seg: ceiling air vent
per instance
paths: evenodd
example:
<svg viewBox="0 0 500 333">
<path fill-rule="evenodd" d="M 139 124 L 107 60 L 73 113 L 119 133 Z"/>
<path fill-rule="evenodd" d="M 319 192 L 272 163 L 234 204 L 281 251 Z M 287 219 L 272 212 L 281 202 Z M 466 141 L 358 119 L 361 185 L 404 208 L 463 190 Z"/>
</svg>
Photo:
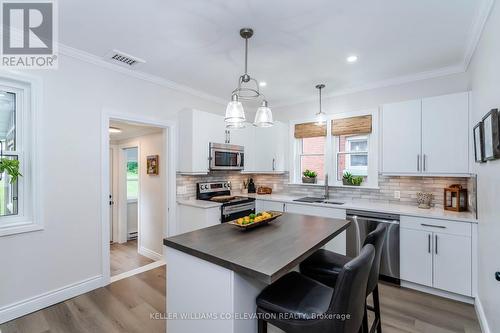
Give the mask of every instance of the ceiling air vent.
<svg viewBox="0 0 500 333">
<path fill-rule="evenodd" d="M 109 59 L 112 61 L 128 67 L 131 67 L 141 63 L 145 63 L 145 60 L 132 56 L 120 51 L 114 50 L 113 51 L 109 56 Z"/>
</svg>

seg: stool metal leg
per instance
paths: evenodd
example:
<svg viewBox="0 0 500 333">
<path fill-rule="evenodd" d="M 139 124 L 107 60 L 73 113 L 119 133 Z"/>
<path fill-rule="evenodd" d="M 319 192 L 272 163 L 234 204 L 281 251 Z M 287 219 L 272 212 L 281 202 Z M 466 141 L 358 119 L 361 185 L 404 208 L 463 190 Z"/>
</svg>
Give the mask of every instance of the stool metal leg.
<svg viewBox="0 0 500 333">
<path fill-rule="evenodd" d="M 373 298 L 375 313 L 375 320 L 377 324 L 377 333 L 382 333 L 381 317 L 380 312 L 380 305 L 379 294 L 378 285 L 377 285 L 372 294 L 373 294 Z"/>
<path fill-rule="evenodd" d="M 258 333 L 267 333 L 267 322 L 262 319 L 258 319 Z"/>
<path fill-rule="evenodd" d="M 365 299 L 364 311 L 364 315 L 362 325 L 362 332 L 364 333 L 368 333 L 369 331 L 368 327 L 368 323 L 367 306 L 366 301 Z"/>
</svg>

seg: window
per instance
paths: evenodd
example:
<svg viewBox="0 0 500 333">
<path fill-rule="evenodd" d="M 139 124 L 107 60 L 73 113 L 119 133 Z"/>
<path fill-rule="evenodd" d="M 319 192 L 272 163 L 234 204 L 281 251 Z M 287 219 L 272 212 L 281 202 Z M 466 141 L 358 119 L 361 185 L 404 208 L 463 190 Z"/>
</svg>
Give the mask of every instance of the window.
<svg viewBox="0 0 500 333">
<path fill-rule="evenodd" d="M 15 159 L 19 159 L 19 154 L 16 137 L 16 100 L 17 98 L 16 93 L 6 87 L 1 87 L 4 89 L 0 89 L 0 158 Z M 0 176 L 0 216 L 10 216 L 18 214 L 18 182 L 12 183 L 10 182 L 10 178 L 6 172 L 3 172 Z"/>
<path fill-rule="evenodd" d="M 293 169 L 290 173 L 290 182 L 297 184 L 305 183 L 302 179 L 302 172 L 308 169 L 314 171 L 318 174 L 318 184 L 324 183 L 325 175 L 329 174 L 329 186 L 358 186 L 358 181 L 354 185 L 344 184 L 343 177 L 347 171 L 354 176 L 364 178 L 359 186 L 370 188 L 378 188 L 378 109 L 357 112 L 332 115 L 326 122 L 320 125 L 316 122 L 301 122 L 293 123 L 294 131 L 290 131 L 293 136 Z"/>
<path fill-rule="evenodd" d="M 127 166 L 127 200 L 136 200 L 138 197 L 138 184 L 139 180 L 138 167 L 138 148 L 126 148 L 127 163 L 126 168 Z"/>
<path fill-rule="evenodd" d="M 326 139 L 325 135 L 320 137 L 315 137 L 298 139 L 299 141 L 299 147 L 300 175 L 299 180 L 303 171 L 308 170 L 314 171 L 317 173 L 317 177 L 318 181 L 323 181 L 325 173 L 325 149 Z"/>
<path fill-rule="evenodd" d="M 34 127 L 34 115 L 38 105 L 33 95 L 32 87 L 38 87 L 37 81 L 27 82 L 22 78 L 13 76 L 8 78 L 0 77 L 0 158 L 19 161 L 19 170 L 22 175 L 16 182 L 12 182 L 8 174 L 4 171 L 0 176 L 0 236 L 42 229 L 40 218 L 35 209 L 35 200 L 37 196 L 35 192 L 39 189 L 34 187 L 34 181 L 36 165 L 35 152 L 31 146 L 32 142 L 36 142 L 36 131 Z"/>
<path fill-rule="evenodd" d="M 338 143 L 336 155 L 337 167 L 337 180 L 341 181 L 345 172 L 348 172 L 355 176 L 359 176 L 368 177 L 368 151 L 369 147 L 368 136 L 349 136 L 343 135 L 341 136 L 336 136 L 335 141 Z"/>
</svg>

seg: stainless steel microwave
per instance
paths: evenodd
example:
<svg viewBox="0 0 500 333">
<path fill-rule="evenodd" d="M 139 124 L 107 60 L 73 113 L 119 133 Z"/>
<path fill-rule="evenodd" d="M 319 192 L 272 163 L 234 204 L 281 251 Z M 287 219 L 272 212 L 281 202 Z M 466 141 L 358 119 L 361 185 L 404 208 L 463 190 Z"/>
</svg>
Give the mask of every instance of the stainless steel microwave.
<svg viewBox="0 0 500 333">
<path fill-rule="evenodd" d="M 214 143 L 209 143 L 209 150 L 210 170 L 243 170 L 244 166 L 244 147 L 237 145 Z"/>
</svg>

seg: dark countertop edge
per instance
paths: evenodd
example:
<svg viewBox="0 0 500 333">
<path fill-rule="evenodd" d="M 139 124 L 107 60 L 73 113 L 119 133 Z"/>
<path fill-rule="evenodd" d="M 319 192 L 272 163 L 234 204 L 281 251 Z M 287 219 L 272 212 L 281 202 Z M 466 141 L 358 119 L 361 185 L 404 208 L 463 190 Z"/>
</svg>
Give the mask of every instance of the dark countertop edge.
<svg viewBox="0 0 500 333">
<path fill-rule="evenodd" d="M 166 246 L 180 251 L 198 258 L 212 263 L 236 272 L 261 281 L 267 284 L 271 284 L 287 273 L 317 250 L 334 238 L 347 229 L 351 222 L 346 220 L 344 227 L 327 237 L 304 253 L 292 261 L 273 275 L 268 275 L 240 265 L 235 264 L 215 256 L 207 254 L 201 251 L 191 248 L 175 242 L 170 241 L 165 237 L 162 243 Z"/>
</svg>

